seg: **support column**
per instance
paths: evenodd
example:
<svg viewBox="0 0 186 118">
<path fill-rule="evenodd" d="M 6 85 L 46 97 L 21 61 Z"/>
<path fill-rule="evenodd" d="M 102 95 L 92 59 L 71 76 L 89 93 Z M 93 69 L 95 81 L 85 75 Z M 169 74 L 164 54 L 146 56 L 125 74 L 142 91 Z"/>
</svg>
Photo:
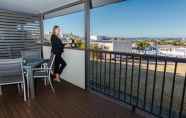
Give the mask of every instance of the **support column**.
<svg viewBox="0 0 186 118">
<path fill-rule="evenodd" d="M 40 16 L 40 32 L 41 46 L 41 56 L 43 59 L 43 51 L 44 37 L 44 24 L 43 23 L 44 17 L 42 13 Z"/>
<path fill-rule="evenodd" d="M 91 0 L 85 0 L 85 4 L 84 2 L 85 9 L 84 7 L 85 11 L 85 89 L 87 89 L 87 81 L 89 78 L 89 61 L 90 57 L 89 53 L 90 45 L 90 14 Z"/>
</svg>

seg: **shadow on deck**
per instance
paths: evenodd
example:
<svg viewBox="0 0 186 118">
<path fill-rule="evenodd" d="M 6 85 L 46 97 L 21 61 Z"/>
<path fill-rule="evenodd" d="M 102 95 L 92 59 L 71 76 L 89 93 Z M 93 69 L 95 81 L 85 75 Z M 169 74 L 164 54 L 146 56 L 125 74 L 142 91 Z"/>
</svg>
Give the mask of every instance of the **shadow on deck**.
<svg viewBox="0 0 186 118">
<path fill-rule="evenodd" d="M 68 83 L 63 81 L 59 84 L 55 84 L 56 89 L 56 93 L 55 95 L 51 93 L 51 92 L 48 88 L 44 87 L 40 87 L 37 91 L 37 97 L 33 100 L 27 103 L 23 102 L 23 97 L 21 97 L 18 93 L 17 95 L 17 90 L 15 86 L 9 87 L 4 87 L 4 92 L 3 96 L 0 96 L 0 118 L 139 118 L 141 117 L 128 109 L 115 103 L 105 99 L 97 95 L 83 90 Z"/>
</svg>

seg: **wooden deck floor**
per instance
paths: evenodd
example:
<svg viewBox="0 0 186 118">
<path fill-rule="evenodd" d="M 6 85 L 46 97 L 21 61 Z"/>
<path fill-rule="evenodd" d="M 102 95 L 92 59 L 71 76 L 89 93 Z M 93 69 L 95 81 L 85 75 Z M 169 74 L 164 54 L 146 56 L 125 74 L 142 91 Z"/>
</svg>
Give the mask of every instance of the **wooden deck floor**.
<svg viewBox="0 0 186 118">
<path fill-rule="evenodd" d="M 22 97 L 18 94 L 17 93 L 16 87 L 13 86 L 5 87 L 3 96 L 0 96 L 0 118 L 140 118 L 140 116 L 130 111 L 130 110 L 112 102 L 94 94 L 84 91 L 66 82 L 63 82 L 59 84 L 55 84 L 56 90 L 56 95 L 52 94 L 48 88 L 44 88 L 44 87 L 38 89 L 37 92 L 37 97 L 33 100 L 27 103 L 23 102 L 23 97 Z"/>
</svg>

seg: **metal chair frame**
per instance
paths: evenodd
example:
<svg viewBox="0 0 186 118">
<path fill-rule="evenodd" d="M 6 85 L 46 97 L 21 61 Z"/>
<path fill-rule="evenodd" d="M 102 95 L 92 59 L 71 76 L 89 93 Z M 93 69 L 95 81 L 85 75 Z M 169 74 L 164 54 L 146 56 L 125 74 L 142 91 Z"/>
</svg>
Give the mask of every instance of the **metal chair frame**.
<svg viewBox="0 0 186 118">
<path fill-rule="evenodd" d="M 47 85 L 47 81 L 50 85 L 51 89 L 54 94 L 55 92 L 55 90 L 52 83 L 51 79 L 51 75 L 53 72 L 52 73 L 53 69 L 52 69 L 55 59 L 55 55 L 51 55 L 51 57 L 49 61 L 51 63 L 47 64 L 48 63 L 41 64 L 43 65 L 39 68 L 33 68 L 32 70 L 33 72 L 33 79 L 40 78 L 44 78 L 45 85 Z M 44 75 L 35 75 L 34 73 L 36 72 L 41 72 L 42 73 L 43 71 Z"/>
<path fill-rule="evenodd" d="M 23 66 L 23 59 L 22 58 L 19 58 L 15 59 L 0 59 L 0 66 L 2 64 L 6 64 L 11 66 L 11 64 L 18 64 L 19 66 L 19 63 L 21 68 L 20 72 L 21 70 L 20 82 L 16 77 L 16 81 L 12 81 L 12 83 L 10 79 L 9 82 L 6 82 L 0 83 L 0 88 L 1 90 L 1 86 L 13 84 L 17 84 L 19 86 L 20 84 L 24 86 L 22 86 L 24 95 L 24 101 L 27 101 L 26 92 L 26 84 L 24 75 Z M 18 92 L 20 88 L 18 87 Z M 8 75 L 5 76 L 8 77 Z"/>
</svg>

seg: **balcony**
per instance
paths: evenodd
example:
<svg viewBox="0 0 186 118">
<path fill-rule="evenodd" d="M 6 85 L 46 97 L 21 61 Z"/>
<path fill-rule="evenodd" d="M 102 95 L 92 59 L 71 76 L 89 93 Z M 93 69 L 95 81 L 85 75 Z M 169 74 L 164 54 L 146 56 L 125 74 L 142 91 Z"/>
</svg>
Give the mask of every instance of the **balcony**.
<svg viewBox="0 0 186 118">
<path fill-rule="evenodd" d="M 59 84 L 55 84 L 56 93 L 55 95 L 51 93 L 48 89 L 43 87 L 43 85 L 38 82 L 37 93 L 36 98 L 33 100 L 29 102 L 23 102 L 22 97 L 20 97 L 17 93 L 15 86 L 4 88 L 6 94 L 2 96 L 0 96 L 0 116 L 3 118 L 27 118 L 25 117 L 32 118 L 101 118 L 123 118 L 124 115 L 125 117 L 126 118 L 140 118 L 139 115 L 133 113 L 128 109 L 115 103 L 103 98 L 99 96 L 83 90 L 71 84 L 64 81 Z"/>
<path fill-rule="evenodd" d="M 136 54 L 130 53 L 112 52 L 93 50 L 89 50 L 90 57 L 89 60 L 89 69 L 88 73 L 87 86 L 88 90 L 93 91 L 109 98 L 120 103 L 124 103 L 128 106 L 129 105 L 131 109 L 139 111 L 144 111 L 158 117 L 161 116 L 166 118 L 170 116 L 175 117 L 185 116 L 184 108 L 185 94 L 185 88 L 186 80 L 184 67 L 186 62 L 184 58 L 165 57 L 161 56 Z M 77 49 L 65 49 L 64 58 L 69 65 L 62 75 L 65 79 L 67 81 L 83 89 L 85 88 L 85 72 L 85 68 L 81 68 L 81 70 L 77 67 L 84 67 L 84 59 L 85 51 Z M 47 52 L 51 49 L 45 46 L 43 49 Z"/>
<path fill-rule="evenodd" d="M 12 85 L 2 87 L 3 94 L 0 97 L 0 117 L 5 118 L 61 118 L 122 118 L 124 117 L 129 118 L 152 117 L 150 116 L 161 118 L 185 118 L 186 116 L 185 96 L 186 84 L 186 76 L 185 72 L 186 60 L 185 58 L 166 57 L 155 55 L 150 55 L 130 53 L 95 50 L 90 49 L 90 9 L 117 2 L 124 1 L 122 0 L 79 0 L 67 1 L 63 0 L 59 1 L 47 0 L 53 2 L 41 2 L 33 1 L 27 4 L 28 1 L 24 0 L 21 3 L 17 2 L 12 2 L 11 0 L 8 2 L 0 2 L 0 6 L 3 10 L 0 9 L 0 59 L 4 59 L 3 62 L 7 62 L 9 58 L 20 58 L 22 50 L 39 50 L 38 52 L 42 53 L 42 59 L 49 59 L 51 55 L 50 53 L 51 47 L 44 46 L 43 24 L 43 20 L 80 11 L 84 11 L 85 25 L 85 50 L 65 48 L 63 57 L 67 63 L 67 65 L 61 77 L 63 79 L 61 83 L 54 83 L 56 92 L 52 93 L 50 89 L 44 86 L 42 80 L 34 81 L 33 77 L 31 72 L 26 71 L 23 75 L 27 80 L 28 96 L 24 96 L 30 98 L 25 102 L 23 101 L 22 94 L 18 94 L 17 87 Z M 4 79 L 1 75 L 4 71 L 0 72 L 0 79 Z M 22 6 L 27 5 L 27 9 Z M 31 65 L 28 69 L 32 70 Z M 13 70 L 12 67 L 7 68 Z M 0 90 L 2 85 L 0 83 Z"/>
<path fill-rule="evenodd" d="M 60 84 L 56 83 L 54 84 L 56 92 L 54 96 L 49 88 L 44 86 L 42 81 L 36 81 L 36 97 L 30 101 L 26 102 L 23 102 L 22 95 L 17 94 L 17 90 L 15 86 L 8 86 L 3 88 L 3 94 L 0 98 L 0 111 L 1 116 L 9 118 L 16 117 L 46 117 L 68 117 L 90 117 L 97 118 L 101 117 L 105 118 L 109 117 L 113 118 L 117 117 L 121 118 L 124 116 L 129 118 L 142 117 L 146 116 L 151 118 L 151 114 L 158 117 L 161 116 L 167 118 L 171 112 L 171 116 L 175 117 L 184 116 L 185 114 L 184 108 L 185 90 L 186 85 L 185 76 L 180 69 L 184 69 L 185 61 L 184 59 L 172 58 L 156 56 L 125 53 L 100 51 L 90 50 L 89 71 L 89 77 L 87 81 L 87 90 L 85 90 L 85 76 L 84 59 L 85 51 L 78 49 L 65 49 L 64 58 L 68 64 L 68 65 L 61 77 L 64 79 Z M 43 47 L 44 58 L 48 58 L 51 47 L 47 46 Z M 12 110 L 12 114 L 7 114 L 7 113 Z M 80 70 L 79 67 L 83 67 Z"/>
</svg>

